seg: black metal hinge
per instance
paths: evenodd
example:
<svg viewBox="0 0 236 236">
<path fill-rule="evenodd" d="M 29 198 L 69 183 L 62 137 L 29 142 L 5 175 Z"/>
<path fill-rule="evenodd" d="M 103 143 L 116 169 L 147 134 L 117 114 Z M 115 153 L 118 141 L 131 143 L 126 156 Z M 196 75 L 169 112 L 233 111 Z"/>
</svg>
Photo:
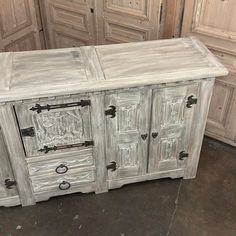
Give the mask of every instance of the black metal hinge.
<svg viewBox="0 0 236 236">
<path fill-rule="evenodd" d="M 110 108 L 106 110 L 105 111 L 105 115 L 108 116 L 109 114 L 110 118 L 114 118 L 116 115 L 116 107 L 112 105 L 108 107 Z"/>
<path fill-rule="evenodd" d="M 35 107 L 30 108 L 31 111 L 37 111 L 35 112 L 40 113 L 44 110 L 45 110 L 49 111 L 55 109 L 64 108 L 80 106 L 82 107 L 87 106 L 91 106 L 91 101 L 89 100 L 80 100 L 79 102 L 75 102 L 69 103 L 60 104 L 50 105 L 48 104 L 44 106 L 39 105 L 41 104 L 36 104 Z"/>
<path fill-rule="evenodd" d="M 55 151 L 65 149 L 79 147 L 84 147 L 82 146 L 86 147 L 95 145 L 94 144 L 94 141 L 86 141 L 82 143 L 73 144 L 65 145 L 57 146 L 49 147 L 45 145 L 42 149 L 38 150 L 40 152 L 44 152 L 46 154 L 50 151 Z"/>
<path fill-rule="evenodd" d="M 192 95 L 188 97 L 187 100 L 186 107 L 188 108 L 192 108 L 193 103 L 194 104 L 197 104 L 198 99 L 196 97 L 195 99 L 193 95 Z"/>
<path fill-rule="evenodd" d="M 12 186 L 16 186 L 17 182 L 14 180 L 6 179 L 5 181 L 5 185 L 7 189 L 12 189 Z"/>
<path fill-rule="evenodd" d="M 27 137 L 25 136 L 34 137 L 35 135 L 35 131 L 34 127 L 28 127 L 30 128 L 25 128 L 20 130 L 22 138 L 23 137 Z"/>
<path fill-rule="evenodd" d="M 179 154 L 179 160 L 183 160 L 187 158 L 188 158 L 189 154 L 189 153 L 184 152 L 186 151 L 181 151 Z"/>
<path fill-rule="evenodd" d="M 107 170 L 115 171 L 117 168 L 117 163 L 115 161 L 111 161 L 113 162 L 110 162 L 110 164 L 106 166 Z"/>
</svg>

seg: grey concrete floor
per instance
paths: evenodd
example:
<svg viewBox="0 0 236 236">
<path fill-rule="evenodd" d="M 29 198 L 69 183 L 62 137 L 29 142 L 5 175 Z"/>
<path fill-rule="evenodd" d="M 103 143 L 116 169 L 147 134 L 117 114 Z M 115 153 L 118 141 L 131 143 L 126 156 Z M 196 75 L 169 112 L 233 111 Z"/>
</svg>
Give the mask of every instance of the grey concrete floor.
<svg viewBox="0 0 236 236">
<path fill-rule="evenodd" d="M 203 145 L 197 178 L 193 180 L 186 180 L 178 179 L 174 180 L 166 179 L 152 181 L 128 185 L 119 189 L 113 190 L 108 193 L 97 195 L 93 193 L 89 194 L 74 194 L 53 198 L 46 202 L 41 202 L 34 206 L 24 207 L 0 208 L 0 236 L 78 236 L 196 236 L 236 236 L 236 148 L 234 148 L 205 137 Z"/>
</svg>

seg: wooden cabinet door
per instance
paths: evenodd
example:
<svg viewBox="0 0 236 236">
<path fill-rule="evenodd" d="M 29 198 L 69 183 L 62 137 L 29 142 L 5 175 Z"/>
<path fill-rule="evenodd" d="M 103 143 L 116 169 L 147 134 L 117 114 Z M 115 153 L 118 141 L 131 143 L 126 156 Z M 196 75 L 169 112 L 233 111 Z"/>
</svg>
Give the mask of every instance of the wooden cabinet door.
<svg viewBox="0 0 236 236">
<path fill-rule="evenodd" d="M 99 34 L 98 35 L 98 44 L 120 43 L 125 42 L 129 42 L 149 40 L 158 39 L 159 31 L 160 14 L 161 4 L 161 0 L 131 0 L 127 1 L 119 0 L 102 0 L 100 1 L 96 1 L 96 13 L 97 17 Z"/>
<path fill-rule="evenodd" d="M 125 178 L 138 176 L 146 173 L 149 136 L 149 128 L 151 108 L 151 90 L 147 88 L 139 88 L 139 89 L 120 91 L 114 91 L 109 94 L 107 93 L 105 97 L 105 106 L 107 115 L 106 118 L 105 132 L 106 142 L 106 156 L 108 165 L 116 162 L 116 169 L 114 164 L 108 171 L 108 178 L 110 185 L 114 181 L 119 181 Z M 111 109 L 110 114 L 108 111 Z"/>
<path fill-rule="evenodd" d="M 185 11 L 183 21 L 182 36 L 192 35 L 196 36 L 205 43 L 229 70 L 230 74 L 228 76 L 221 78 L 217 78 L 214 91 L 212 98 L 208 119 L 206 129 L 206 134 L 210 136 L 234 145 L 236 145 L 235 141 L 236 133 L 236 122 L 235 118 L 236 114 L 236 103 L 235 99 L 236 89 L 236 46 L 235 42 L 236 36 L 236 1 L 232 0 L 223 1 L 221 0 L 189 0 L 185 2 Z"/>
<path fill-rule="evenodd" d="M 183 155 L 189 151 L 189 145 L 188 145 L 193 116 L 194 115 L 195 105 L 191 105 L 191 107 L 187 107 L 188 98 L 192 96 L 197 99 L 198 87 L 198 82 L 190 85 L 160 89 L 154 89 L 153 94 L 152 119 L 151 123 L 150 144 L 148 170 L 149 173 L 170 171 L 184 168 L 186 164 L 186 156 L 180 157 L 181 153 Z"/>
<path fill-rule="evenodd" d="M 73 150 L 80 150 L 86 148 L 91 148 L 93 145 L 92 140 L 90 116 L 90 99 L 86 96 L 79 96 L 76 98 L 66 99 L 62 99 L 51 101 L 45 101 L 35 102 L 17 105 L 15 107 L 16 112 L 26 153 L 28 157 L 33 156 L 57 153 L 62 152 L 67 152 Z"/>
<path fill-rule="evenodd" d="M 94 25 L 94 17 L 93 0 L 75 0 L 71 1 L 65 0 L 46 0 L 41 2 L 41 11 L 43 18 L 44 27 L 46 39 L 46 43 L 48 48 L 61 48 L 82 46 L 89 45 L 94 45 L 96 42 L 95 30 Z"/>
<path fill-rule="evenodd" d="M 41 49 L 41 45 L 40 41 L 38 24 L 37 24 L 35 4 L 34 0 L 0 0 L 0 51 L 21 51 L 30 50 Z"/>
</svg>

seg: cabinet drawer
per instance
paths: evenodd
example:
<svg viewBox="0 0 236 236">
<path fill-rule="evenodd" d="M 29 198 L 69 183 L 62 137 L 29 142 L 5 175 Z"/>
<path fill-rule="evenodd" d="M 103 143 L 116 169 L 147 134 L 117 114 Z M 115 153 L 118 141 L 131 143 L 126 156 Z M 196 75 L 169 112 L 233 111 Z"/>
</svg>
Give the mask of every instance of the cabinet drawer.
<svg viewBox="0 0 236 236">
<path fill-rule="evenodd" d="M 53 159 L 49 160 L 37 161 L 29 163 L 28 164 L 29 173 L 31 176 L 35 176 L 47 174 L 54 174 L 59 175 L 64 174 L 68 174 L 70 173 L 77 168 L 89 166 L 92 167 L 94 164 L 93 154 L 91 149 L 89 150 L 83 150 L 79 152 L 72 152 L 66 155 L 66 157 Z"/>
<path fill-rule="evenodd" d="M 90 112 L 91 102 L 89 96 L 77 95 L 73 97 L 66 99 L 43 100 L 15 105 L 16 114 L 18 121 L 21 134 L 27 157 L 45 155 L 49 155 L 55 153 L 63 153 L 71 151 L 86 149 L 93 146 L 93 143 L 91 131 Z"/>
<path fill-rule="evenodd" d="M 35 193 L 42 192 L 46 192 L 65 191 L 70 190 L 74 188 L 76 188 L 83 185 L 83 184 L 90 183 L 95 181 L 95 172 L 93 168 L 92 170 L 88 170 L 75 173 L 68 175 L 61 175 L 63 176 L 58 175 L 54 176 L 34 177 L 31 178 L 32 182 L 33 190 Z"/>
</svg>

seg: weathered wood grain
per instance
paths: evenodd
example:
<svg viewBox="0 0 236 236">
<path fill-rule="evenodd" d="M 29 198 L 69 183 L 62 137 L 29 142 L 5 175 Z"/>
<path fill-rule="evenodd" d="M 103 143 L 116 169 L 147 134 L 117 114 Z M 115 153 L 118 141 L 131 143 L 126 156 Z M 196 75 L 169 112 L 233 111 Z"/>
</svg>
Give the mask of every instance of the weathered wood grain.
<svg viewBox="0 0 236 236">
<path fill-rule="evenodd" d="M 210 104 L 215 78 L 210 78 L 212 79 L 207 79 L 202 81 L 201 83 L 199 92 L 198 97 L 198 101 L 196 109 L 196 114 L 194 117 L 192 124 L 190 137 L 189 142 L 189 156 L 187 160 L 187 163 L 184 176 L 185 179 L 195 178 L 196 176 L 197 170 L 200 154 L 204 133 L 207 117 L 208 112 Z"/>
<path fill-rule="evenodd" d="M 13 107 L 10 105 L 6 106 L 0 106 L 0 123 L 2 130 L 5 142 L 7 146 L 8 152 L 15 178 L 17 182 L 17 186 L 20 198 L 21 203 L 24 207 L 24 205 L 31 205 L 35 203 L 35 201 L 32 195 L 31 184 L 28 171 L 27 166 L 25 159 L 25 155 L 22 144 L 21 139 L 19 132 L 18 127 L 14 113 Z"/>
<path fill-rule="evenodd" d="M 148 149 L 149 137 L 149 129 L 151 110 L 151 97 L 152 91 L 148 88 L 141 88 L 137 89 L 131 89 L 124 91 L 116 91 L 106 94 L 105 101 L 105 106 L 107 110 L 112 106 L 116 106 L 116 112 L 115 117 L 106 116 L 106 126 L 105 128 L 107 165 L 114 161 L 116 162 L 117 167 L 117 171 L 108 170 L 108 179 L 109 181 L 126 178 L 132 176 L 138 176 L 146 173 Z"/>
<path fill-rule="evenodd" d="M 92 134 L 94 143 L 93 152 L 95 161 L 96 169 L 96 190 L 95 188 L 96 193 L 108 192 L 107 179 L 106 159 L 105 148 L 105 120 L 104 113 L 105 109 L 104 104 L 104 93 L 96 93 L 91 96 L 91 105 L 92 103 L 91 110 Z"/>
<path fill-rule="evenodd" d="M 226 75 L 228 71 L 212 59 L 212 54 L 200 44 L 196 45 L 196 41 L 189 38 L 181 38 L 183 39 L 164 40 L 144 42 L 131 43 L 116 45 L 108 45 L 89 48 L 89 50 L 83 49 L 64 49 L 35 52 L 13 53 L 13 64 L 11 84 L 9 85 L 10 90 L 4 92 L 4 87 L 0 87 L 0 102 L 11 101 L 22 99 L 28 99 L 49 96 L 56 96 L 70 93 L 71 94 L 107 90 L 112 89 L 125 88 L 164 83 L 192 80 Z M 97 56 L 90 51 L 96 49 Z M 3 82 L 4 78 L 0 77 L 0 86 Z M 95 60 L 88 60 L 90 54 Z M 101 73 L 102 68 L 105 78 Z M 91 63 L 88 67 L 85 63 Z M 95 74 L 95 68 L 99 71 Z M 101 64 L 101 68 L 99 69 L 99 63 Z M 27 68 L 28 64 L 32 65 Z"/>
</svg>

